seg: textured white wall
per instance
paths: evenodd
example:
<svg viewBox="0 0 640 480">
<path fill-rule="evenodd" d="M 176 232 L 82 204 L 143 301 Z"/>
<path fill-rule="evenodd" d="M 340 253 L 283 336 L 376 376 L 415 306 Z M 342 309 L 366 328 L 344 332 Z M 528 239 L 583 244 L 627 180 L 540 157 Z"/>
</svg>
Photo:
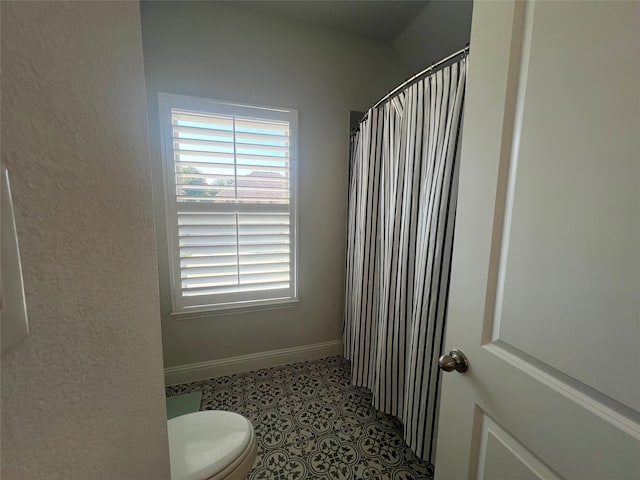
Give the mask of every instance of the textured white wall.
<svg viewBox="0 0 640 480">
<path fill-rule="evenodd" d="M 411 24 L 392 42 L 394 46 L 414 72 L 420 71 L 431 64 L 464 47 L 470 40 L 472 5 L 472 0 L 433 0 L 426 5 Z"/>
<path fill-rule="evenodd" d="M 156 261 L 152 209 L 139 10 L 137 2 L 1 2 L 2 79 L 2 160 L 11 173 L 31 330 L 31 336 L 2 359 L 1 385 L 2 389 L 2 479 L 169 479 L 169 468 L 163 386 Z"/>
<path fill-rule="evenodd" d="M 253 13 L 227 2 L 142 2 L 143 43 L 148 96 L 158 244 L 164 356 L 166 367 L 340 339 L 342 323 L 348 153 L 349 110 L 365 110 L 408 75 L 408 71 L 397 53 L 386 44 Z M 157 91 L 267 105 L 291 107 L 299 110 L 300 151 L 299 180 L 298 267 L 300 304 L 293 308 L 183 320 L 170 317 L 170 300 L 158 130 Z"/>
</svg>

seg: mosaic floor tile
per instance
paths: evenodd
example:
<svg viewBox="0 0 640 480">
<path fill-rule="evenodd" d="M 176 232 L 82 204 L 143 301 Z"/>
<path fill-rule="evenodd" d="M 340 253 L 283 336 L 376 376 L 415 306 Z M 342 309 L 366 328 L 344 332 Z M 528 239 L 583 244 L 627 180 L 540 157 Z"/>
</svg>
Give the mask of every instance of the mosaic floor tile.
<svg viewBox="0 0 640 480">
<path fill-rule="evenodd" d="M 165 395 L 170 396 L 196 391 L 202 391 L 201 410 L 226 410 L 242 414 L 254 424 L 258 445 L 258 453 L 256 463 L 248 478 L 252 480 L 420 480 L 433 478 L 433 467 L 415 456 L 403 440 L 401 422 L 376 410 L 371 404 L 371 393 L 366 389 L 350 385 L 349 362 L 341 357 L 330 357 L 324 359 L 259 370 L 192 383 L 167 387 Z"/>
</svg>

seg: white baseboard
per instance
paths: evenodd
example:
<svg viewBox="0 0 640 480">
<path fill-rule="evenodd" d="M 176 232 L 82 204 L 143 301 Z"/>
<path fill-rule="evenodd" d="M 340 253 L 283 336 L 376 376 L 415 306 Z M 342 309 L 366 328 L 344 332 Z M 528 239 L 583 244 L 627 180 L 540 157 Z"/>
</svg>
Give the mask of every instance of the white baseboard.
<svg viewBox="0 0 640 480">
<path fill-rule="evenodd" d="M 167 386 L 207 379 L 264 368 L 284 365 L 296 362 L 311 360 L 342 354 L 343 350 L 342 339 L 314 344 L 257 353 L 210 361 L 169 367 L 164 370 L 165 376 L 165 382 Z"/>
</svg>

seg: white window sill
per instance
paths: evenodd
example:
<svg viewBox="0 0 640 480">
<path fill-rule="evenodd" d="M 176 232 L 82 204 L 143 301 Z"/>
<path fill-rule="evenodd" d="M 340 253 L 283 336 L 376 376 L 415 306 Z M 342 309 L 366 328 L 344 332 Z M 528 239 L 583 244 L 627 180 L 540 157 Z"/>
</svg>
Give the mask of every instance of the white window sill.
<svg viewBox="0 0 640 480">
<path fill-rule="evenodd" d="M 266 310 L 270 310 L 295 307 L 299 302 L 299 298 L 282 298 L 278 299 L 272 299 L 242 302 L 194 307 L 186 307 L 180 310 L 171 312 L 172 317 L 178 320 L 183 320 L 235 314 Z"/>
</svg>

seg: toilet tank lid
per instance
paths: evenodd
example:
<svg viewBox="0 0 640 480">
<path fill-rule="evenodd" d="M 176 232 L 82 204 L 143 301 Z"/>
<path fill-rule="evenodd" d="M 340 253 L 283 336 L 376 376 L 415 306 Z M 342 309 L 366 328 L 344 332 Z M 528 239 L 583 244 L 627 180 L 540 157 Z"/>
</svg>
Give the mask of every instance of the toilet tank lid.
<svg viewBox="0 0 640 480">
<path fill-rule="evenodd" d="M 220 472 L 235 461 L 246 449 L 250 443 L 253 435 L 253 428 L 251 424 L 245 417 L 231 412 L 219 411 L 202 411 L 179 416 L 168 420 L 168 431 L 172 480 L 200 480 L 208 478 Z"/>
</svg>

